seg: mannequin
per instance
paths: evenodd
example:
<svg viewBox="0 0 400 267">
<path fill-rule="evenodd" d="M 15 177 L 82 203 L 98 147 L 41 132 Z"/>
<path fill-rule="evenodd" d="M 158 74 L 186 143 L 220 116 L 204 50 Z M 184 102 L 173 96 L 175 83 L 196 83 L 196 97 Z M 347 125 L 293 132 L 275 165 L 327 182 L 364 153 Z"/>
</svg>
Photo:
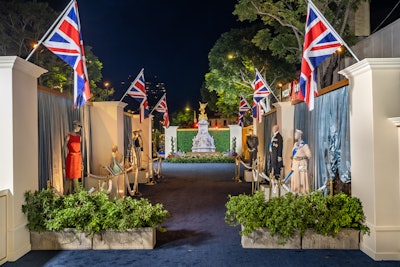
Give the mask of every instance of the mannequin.
<svg viewBox="0 0 400 267">
<path fill-rule="evenodd" d="M 305 194 L 309 192 L 310 188 L 308 176 L 308 161 L 311 157 L 311 152 L 309 147 L 307 143 L 302 140 L 302 136 L 303 132 L 297 129 L 295 131 L 295 143 L 293 147 L 292 154 L 292 169 L 293 173 L 291 179 L 291 189 L 294 193 Z"/>
<path fill-rule="evenodd" d="M 142 138 L 140 134 L 141 130 L 135 130 L 134 132 L 133 130 L 132 147 L 132 154 L 134 158 L 134 161 L 131 163 L 134 163 L 139 170 L 141 166 L 141 158 L 143 151 L 143 142 Z"/>
<path fill-rule="evenodd" d="M 281 135 L 279 132 L 279 125 L 274 125 L 272 128 L 272 135 L 269 147 L 270 159 L 270 172 L 276 179 L 280 178 L 281 174 L 281 169 L 283 166 L 282 152 L 283 146 L 283 140 Z"/>
<path fill-rule="evenodd" d="M 118 175 L 122 173 L 123 171 L 124 158 L 122 154 L 118 151 L 118 147 L 117 145 L 113 145 L 112 147 L 112 151 L 111 156 L 110 166 L 115 175 Z"/>
<path fill-rule="evenodd" d="M 79 121 L 75 120 L 73 122 L 73 131 L 67 134 L 65 140 L 63 149 L 63 153 L 65 160 L 63 163 L 63 173 L 65 180 L 64 194 L 72 193 L 72 182 L 74 185 L 74 191 L 76 192 L 79 188 L 79 180 L 82 176 L 82 168 L 81 141 L 81 137 L 79 133 L 82 127 Z"/>
<path fill-rule="evenodd" d="M 252 167 L 253 163 L 257 158 L 258 148 L 258 138 L 257 136 L 253 134 L 253 130 L 251 129 L 248 136 L 247 137 L 246 144 L 249 152 L 250 158 L 250 167 Z"/>
</svg>

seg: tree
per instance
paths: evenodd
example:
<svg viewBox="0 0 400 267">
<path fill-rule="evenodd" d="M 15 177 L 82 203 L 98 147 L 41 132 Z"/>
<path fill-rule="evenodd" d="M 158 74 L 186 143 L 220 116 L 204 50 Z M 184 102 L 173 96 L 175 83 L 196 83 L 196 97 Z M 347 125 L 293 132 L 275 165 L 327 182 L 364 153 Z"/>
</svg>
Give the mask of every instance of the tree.
<svg viewBox="0 0 400 267">
<path fill-rule="evenodd" d="M 258 24 L 241 29 L 233 29 L 228 32 L 221 35 L 211 50 L 208 57 L 210 72 L 206 74 L 206 88 L 211 92 L 210 96 L 217 94 L 216 108 L 226 116 L 233 116 L 237 114 L 239 102 L 239 95 L 243 94 L 251 104 L 253 91 L 251 84 L 255 76 L 255 68 L 266 73 L 266 79 L 269 83 L 271 88 L 275 88 L 276 83 L 287 81 L 294 77 L 295 70 L 295 66 L 286 62 L 279 58 L 272 56 L 271 51 L 259 49 L 252 41 L 254 37 L 263 25 Z"/>
<path fill-rule="evenodd" d="M 176 111 L 170 116 L 171 120 L 171 125 L 178 126 L 185 128 L 189 128 L 193 127 L 194 121 L 193 114 L 189 108 L 184 108 L 184 109 Z"/>
<path fill-rule="evenodd" d="M 265 27 L 259 30 L 252 41 L 256 46 L 263 50 L 267 50 L 271 51 L 273 56 L 276 56 L 290 63 L 299 64 L 301 61 L 304 36 L 307 7 L 307 1 L 295 0 L 286 0 L 282 1 L 272 0 L 238 0 L 233 14 L 238 16 L 240 21 L 262 21 Z M 354 43 L 355 39 L 348 26 L 349 16 L 351 12 L 357 10 L 360 3 L 368 0 L 314 0 L 315 4 L 337 32 L 349 45 Z M 333 69 L 337 61 L 336 54 L 330 57 L 328 66 L 325 69 L 319 68 L 322 77 L 321 82 L 321 87 L 330 84 L 332 80 Z"/>
<path fill-rule="evenodd" d="M 0 55 L 16 55 L 25 59 L 38 42 L 57 18 L 57 13 L 44 2 L 21 0 L 12 1 L 0 0 L 1 9 L 0 10 Z M 39 79 L 39 84 L 61 92 L 73 95 L 73 69 L 58 57 L 43 46 L 39 46 L 36 50 L 30 61 L 48 70 L 48 72 L 42 75 Z M 113 94 L 114 89 L 108 90 L 98 86 L 102 78 L 101 72 L 103 65 L 94 54 L 91 46 L 84 46 L 87 65 L 87 69 L 90 82 L 91 93 L 93 97 L 91 101 L 106 100 L 109 95 Z"/>
</svg>

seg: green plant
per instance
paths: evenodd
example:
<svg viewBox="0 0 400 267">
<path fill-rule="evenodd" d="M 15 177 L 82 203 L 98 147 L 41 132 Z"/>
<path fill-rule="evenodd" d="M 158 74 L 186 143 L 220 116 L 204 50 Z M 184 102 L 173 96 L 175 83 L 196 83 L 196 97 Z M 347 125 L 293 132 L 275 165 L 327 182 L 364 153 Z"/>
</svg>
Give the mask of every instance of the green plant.
<svg viewBox="0 0 400 267">
<path fill-rule="evenodd" d="M 25 191 L 24 196 L 25 204 L 22 205 L 22 212 L 27 215 L 28 222 L 27 226 L 29 230 L 40 232 L 47 230 L 46 224 L 54 218 L 54 211 L 58 209 L 62 204 L 63 201 L 61 197 L 53 192 L 51 189 L 44 189 L 40 191 Z"/>
<path fill-rule="evenodd" d="M 189 153 L 191 154 L 181 153 L 176 153 L 168 156 L 165 160 L 166 162 L 175 163 L 233 163 L 235 162 L 235 158 L 231 156 L 226 155 L 222 153 L 213 154 Z"/>
<path fill-rule="evenodd" d="M 243 194 L 236 196 L 229 195 L 229 199 L 226 205 L 225 222 L 231 226 L 242 225 L 241 235 L 248 235 L 254 230 L 259 227 L 266 228 L 270 231 L 271 236 L 277 236 L 280 241 L 284 242 L 298 232 L 302 237 L 307 229 L 313 228 L 317 234 L 335 236 L 342 228 L 350 228 L 359 230 L 363 233 L 369 233 L 369 229 L 365 224 L 365 218 L 361 203 L 359 199 L 342 193 L 332 196 L 325 197 L 321 192 L 317 191 L 309 194 L 301 195 L 289 193 L 266 201 L 262 191 L 258 191 L 253 195 L 249 195 Z"/>
<path fill-rule="evenodd" d="M 91 194 L 85 190 L 80 190 L 76 193 L 61 197 L 57 195 L 50 189 L 44 189 L 39 192 L 25 192 L 25 203 L 22 207 L 23 214 L 27 214 L 28 222 L 27 226 L 30 231 L 59 231 L 71 228 L 75 229 L 79 232 L 84 232 L 91 236 L 95 233 L 110 229 L 118 231 L 125 231 L 128 229 L 147 227 L 157 227 L 160 231 L 166 230 L 160 226 L 170 214 L 161 204 L 152 205 L 147 199 L 133 199 L 129 197 L 117 199 L 110 199 L 104 190 L 97 193 Z"/>
</svg>

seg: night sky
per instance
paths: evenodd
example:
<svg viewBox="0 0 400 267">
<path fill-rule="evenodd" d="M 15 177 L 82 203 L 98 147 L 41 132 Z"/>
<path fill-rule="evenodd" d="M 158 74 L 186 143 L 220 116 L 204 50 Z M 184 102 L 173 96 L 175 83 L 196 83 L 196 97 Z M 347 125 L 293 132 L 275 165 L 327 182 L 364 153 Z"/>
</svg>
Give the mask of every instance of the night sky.
<svg viewBox="0 0 400 267">
<path fill-rule="evenodd" d="M 134 79 L 141 69 L 144 68 L 146 81 L 154 81 L 155 76 L 157 81 L 166 83 L 168 107 L 171 113 L 188 105 L 192 108 L 198 109 L 198 103 L 201 99 L 200 91 L 205 75 L 208 71 L 208 53 L 220 36 L 224 33 L 243 24 L 232 13 L 237 0 L 205 0 L 199 1 L 177 0 L 135 0 L 131 1 L 113 0 L 78 0 L 82 32 L 84 44 L 93 47 L 93 52 L 103 64 L 103 75 L 104 81 L 108 81 L 117 91 L 115 96 L 123 95 L 129 86 L 128 79 Z M 399 0 L 385 0 L 385 6 L 381 1 L 371 0 L 371 32 L 375 29 Z M 70 0 L 53 0 L 47 2 L 60 13 Z M 396 10 L 384 26 L 400 17 L 400 6 Z"/>
</svg>

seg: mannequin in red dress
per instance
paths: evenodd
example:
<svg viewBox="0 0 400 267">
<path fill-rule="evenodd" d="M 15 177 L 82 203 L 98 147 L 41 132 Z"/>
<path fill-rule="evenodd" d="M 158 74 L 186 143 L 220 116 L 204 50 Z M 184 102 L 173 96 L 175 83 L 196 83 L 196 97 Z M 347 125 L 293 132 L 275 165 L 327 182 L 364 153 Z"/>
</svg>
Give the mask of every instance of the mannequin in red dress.
<svg viewBox="0 0 400 267">
<path fill-rule="evenodd" d="M 82 175 L 82 166 L 81 143 L 81 137 L 79 133 L 82 126 L 79 121 L 73 120 L 73 131 L 69 133 L 66 137 L 64 145 L 64 151 L 63 155 L 66 156 L 65 161 L 63 168 L 64 173 L 65 177 L 65 181 L 64 194 L 72 193 L 72 182 L 74 185 L 74 189 L 76 192 L 79 187 L 79 180 Z"/>
</svg>

